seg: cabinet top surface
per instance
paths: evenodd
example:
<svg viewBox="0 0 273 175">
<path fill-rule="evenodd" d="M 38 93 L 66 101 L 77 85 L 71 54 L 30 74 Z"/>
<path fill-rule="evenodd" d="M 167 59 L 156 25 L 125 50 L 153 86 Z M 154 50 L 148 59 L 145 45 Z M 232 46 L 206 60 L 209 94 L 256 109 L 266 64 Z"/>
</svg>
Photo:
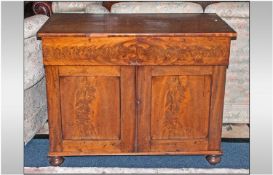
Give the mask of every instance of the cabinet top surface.
<svg viewBox="0 0 273 175">
<path fill-rule="evenodd" d="M 193 13 L 175 14 L 168 13 L 170 14 L 53 14 L 38 32 L 38 37 L 55 36 L 82 36 L 86 37 L 95 36 L 215 36 L 236 37 L 236 32 L 217 15 L 215 14 L 201 14 Z"/>
</svg>

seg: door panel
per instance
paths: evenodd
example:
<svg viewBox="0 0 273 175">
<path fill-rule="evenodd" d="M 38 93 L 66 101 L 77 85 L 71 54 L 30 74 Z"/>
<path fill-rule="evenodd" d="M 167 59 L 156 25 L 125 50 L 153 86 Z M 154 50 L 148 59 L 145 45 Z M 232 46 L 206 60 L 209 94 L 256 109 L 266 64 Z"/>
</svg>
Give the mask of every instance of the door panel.
<svg viewBox="0 0 273 175">
<path fill-rule="evenodd" d="M 154 151 L 158 152 L 162 151 L 166 151 L 170 152 L 175 151 L 188 151 L 207 150 L 208 146 L 209 115 L 210 109 L 211 79 L 212 69 L 210 66 L 204 67 L 198 67 L 170 66 L 166 67 L 158 66 L 149 67 L 144 67 L 138 68 L 138 80 L 137 82 L 138 96 L 140 103 L 138 110 L 139 110 L 138 128 L 138 151 Z"/>
<path fill-rule="evenodd" d="M 152 100 L 151 127 L 151 140 L 168 139 L 185 139 L 206 138 L 208 133 L 208 124 L 209 106 L 208 106 L 210 91 L 210 76 L 200 76 L 177 75 L 173 76 L 164 76 L 152 77 Z"/>
<path fill-rule="evenodd" d="M 135 71 L 135 67 L 105 66 L 61 66 L 59 69 L 60 95 L 62 125 L 63 151 L 67 152 L 104 153 L 106 148 L 108 153 L 131 152 L 134 150 L 135 114 L 135 80 L 134 82 Z"/>
<path fill-rule="evenodd" d="M 100 140 L 111 139 L 120 139 L 120 78 L 107 76 L 108 77 L 93 77 L 82 76 L 78 77 L 60 77 L 61 101 L 61 109 L 63 125 L 62 124 L 63 135 L 63 139 L 82 140 L 96 139 Z M 69 95 L 67 94 L 69 91 Z"/>
</svg>

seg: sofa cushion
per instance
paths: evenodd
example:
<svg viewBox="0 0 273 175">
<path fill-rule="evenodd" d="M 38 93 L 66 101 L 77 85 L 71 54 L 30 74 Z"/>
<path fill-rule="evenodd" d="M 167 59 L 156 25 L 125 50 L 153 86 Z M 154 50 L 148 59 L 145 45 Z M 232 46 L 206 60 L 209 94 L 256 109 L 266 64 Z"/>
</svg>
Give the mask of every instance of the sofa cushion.
<svg viewBox="0 0 273 175">
<path fill-rule="evenodd" d="M 224 17 L 249 17 L 249 2 L 218 2 L 220 3 L 216 3 L 208 5 L 205 9 L 205 13 L 217 13 L 219 16 Z"/>
<path fill-rule="evenodd" d="M 64 1 L 61 1 L 57 2 L 53 2 L 52 5 L 52 9 L 53 13 L 84 13 L 87 5 L 100 5 L 103 3 L 101 2 L 74 2 Z"/>
<path fill-rule="evenodd" d="M 37 31 L 40 29 L 43 24 L 47 21 L 48 17 L 49 16 L 43 15 L 35 15 L 24 19 L 24 38 L 28 38 L 34 36 L 36 36 Z"/>
<path fill-rule="evenodd" d="M 89 5 L 87 5 L 85 11 L 85 13 L 92 13 L 101 14 L 110 13 L 108 10 L 108 9 L 101 5 L 97 5 L 91 4 Z"/>
<path fill-rule="evenodd" d="M 122 2 L 114 4 L 111 8 L 111 13 L 203 13 L 203 9 L 202 9 L 201 5 L 197 4 L 198 3 L 184 2 Z"/>
</svg>

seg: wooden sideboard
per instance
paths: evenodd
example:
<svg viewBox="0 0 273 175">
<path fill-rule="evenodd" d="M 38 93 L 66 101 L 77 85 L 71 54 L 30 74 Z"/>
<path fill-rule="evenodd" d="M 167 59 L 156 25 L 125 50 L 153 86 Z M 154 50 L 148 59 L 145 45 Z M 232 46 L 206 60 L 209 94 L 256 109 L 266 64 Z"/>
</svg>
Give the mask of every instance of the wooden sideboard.
<svg viewBox="0 0 273 175">
<path fill-rule="evenodd" d="M 37 34 L 42 40 L 43 56 L 46 73 L 50 142 L 50 149 L 49 153 L 51 165 L 59 165 L 64 161 L 63 156 L 97 155 L 207 155 L 207 160 L 212 164 L 220 163 L 221 147 L 221 132 L 226 70 L 229 63 L 230 41 L 236 38 L 236 32 L 215 14 L 92 14 L 53 14 Z"/>
</svg>

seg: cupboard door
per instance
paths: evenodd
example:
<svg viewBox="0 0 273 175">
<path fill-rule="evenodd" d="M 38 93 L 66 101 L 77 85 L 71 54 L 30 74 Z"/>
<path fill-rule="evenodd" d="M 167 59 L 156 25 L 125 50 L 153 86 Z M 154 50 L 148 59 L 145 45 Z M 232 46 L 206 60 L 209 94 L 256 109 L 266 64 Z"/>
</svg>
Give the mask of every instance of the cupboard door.
<svg viewBox="0 0 273 175">
<path fill-rule="evenodd" d="M 62 142 L 62 151 L 71 154 L 90 154 L 132 152 L 134 148 L 135 122 L 135 81 L 134 83 L 135 70 L 133 67 L 107 66 L 59 66 L 59 79 L 61 124 Z"/>
<path fill-rule="evenodd" d="M 138 151 L 143 152 L 184 152 L 207 151 L 209 144 L 210 101 L 212 84 L 212 76 L 213 66 L 207 66 L 144 66 L 137 69 L 137 88 L 138 110 Z"/>
</svg>

